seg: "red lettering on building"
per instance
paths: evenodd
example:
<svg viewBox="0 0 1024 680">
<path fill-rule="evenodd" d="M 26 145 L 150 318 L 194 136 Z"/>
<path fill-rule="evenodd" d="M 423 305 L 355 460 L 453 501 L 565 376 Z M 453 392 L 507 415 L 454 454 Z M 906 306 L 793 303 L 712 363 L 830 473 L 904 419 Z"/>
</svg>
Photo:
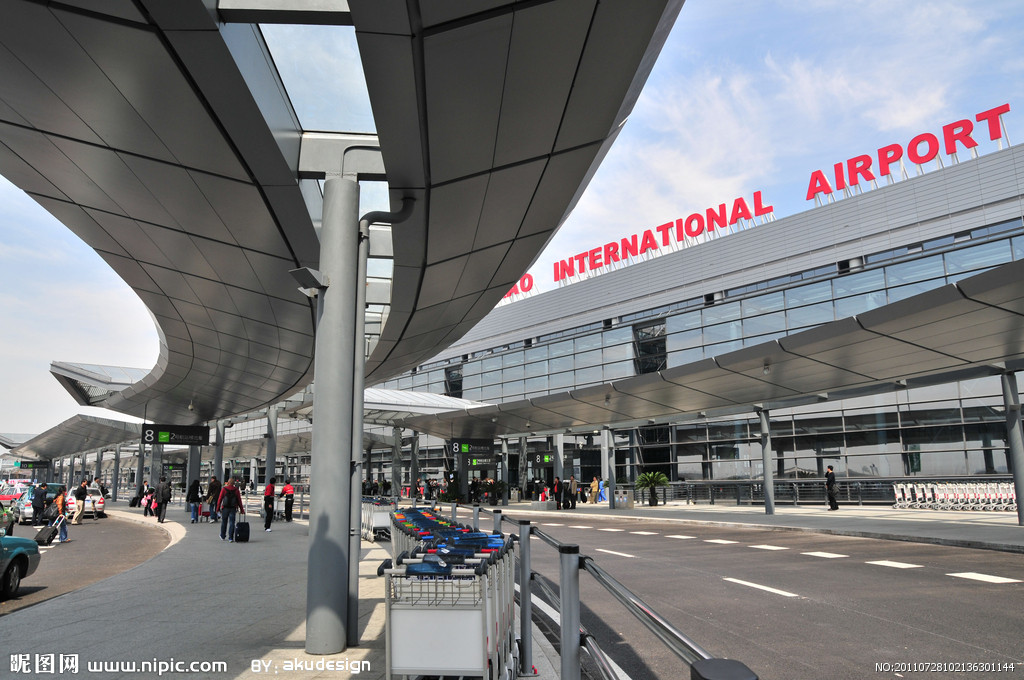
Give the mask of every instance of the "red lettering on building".
<svg viewBox="0 0 1024 680">
<path fill-rule="evenodd" d="M 528 273 L 523 275 L 517 283 L 505 294 L 504 299 L 517 294 L 529 292 L 533 288 L 534 280 L 531 274 Z M 556 270 L 558 265 L 556 262 Z"/>
<path fill-rule="evenodd" d="M 941 150 L 950 155 L 956 153 L 959 146 L 966 150 L 975 148 L 978 144 L 972 136 L 975 126 L 968 118 L 942 126 L 942 145 L 935 134 L 927 132 L 914 136 L 905 147 L 899 144 L 891 144 L 877 149 L 877 179 L 892 174 L 893 167 L 906 155 L 907 160 L 919 165 L 935 160 Z M 810 176 L 806 198 L 810 201 L 820 194 L 829 195 L 848 186 L 857 186 L 862 180 L 875 181 L 876 175 L 871 169 L 872 157 L 866 154 L 857 156 L 833 165 L 832 184 L 822 170 L 814 170 Z M 1003 137 L 1000 116 L 1010 111 L 1011 106 L 1007 103 L 976 114 L 975 121 L 987 123 L 989 140 L 994 141 Z"/>
</svg>

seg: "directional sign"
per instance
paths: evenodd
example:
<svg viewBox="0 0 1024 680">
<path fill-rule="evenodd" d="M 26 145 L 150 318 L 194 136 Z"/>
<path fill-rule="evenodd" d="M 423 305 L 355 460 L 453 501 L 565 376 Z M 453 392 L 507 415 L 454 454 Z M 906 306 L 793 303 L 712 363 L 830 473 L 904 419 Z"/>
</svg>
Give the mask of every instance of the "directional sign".
<svg viewBox="0 0 1024 680">
<path fill-rule="evenodd" d="M 14 461 L 14 467 L 24 469 L 44 469 L 49 468 L 49 461 Z"/>
<path fill-rule="evenodd" d="M 534 467 L 554 467 L 555 456 L 551 453 L 534 453 L 530 455 Z"/>
<path fill-rule="evenodd" d="M 142 426 L 142 440 L 144 444 L 194 445 L 209 446 L 209 428 L 204 426 L 186 426 L 151 424 Z"/>
<path fill-rule="evenodd" d="M 447 445 L 450 452 L 454 454 L 474 455 L 478 456 L 490 455 L 494 455 L 494 442 L 490 439 L 481 439 L 464 438 L 458 439 L 448 440 Z"/>
</svg>

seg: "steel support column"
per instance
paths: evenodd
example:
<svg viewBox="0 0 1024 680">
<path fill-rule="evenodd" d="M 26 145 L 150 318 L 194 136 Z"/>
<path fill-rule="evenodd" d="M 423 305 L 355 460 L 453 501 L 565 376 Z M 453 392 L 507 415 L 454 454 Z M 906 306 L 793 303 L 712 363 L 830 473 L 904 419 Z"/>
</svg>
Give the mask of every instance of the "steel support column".
<svg viewBox="0 0 1024 680">
<path fill-rule="evenodd" d="M 278 421 L 278 407 L 276 405 L 268 407 L 267 414 L 266 449 L 264 484 L 268 483 L 270 478 L 276 476 L 277 441 Z"/>
<path fill-rule="evenodd" d="M 615 449 L 611 430 L 608 428 L 601 429 L 602 476 L 605 482 L 605 490 L 610 510 L 615 508 Z"/>
<path fill-rule="evenodd" d="M 228 480 L 224 477 L 224 467 L 223 463 L 226 431 L 226 423 L 222 420 L 216 421 L 216 438 L 214 450 L 213 469 L 213 475 L 217 477 L 223 484 Z"/>
<path fill-rule="evenodd" d="M 1002 378 L 1002 386 L 1006 417 L 1007 440 L 1013 469 L 1013 482 L 1016 493 L 1018 524 L 1024 527 L 1024 441 L 1021 428 L 1021 405 L 1017 382 L 1015 373 L 1003 373 Z"/>
<path fill-rule="evenodd" d="M 333 654 L 345 651 L 349 586 L 350 516 L 350 473 L 353 401 L 354 307 L 356 303 L 359 187 L 356 180 L 332 176 L 325 181 L 321 235 L 320 270 L 329 285 L 319 289 L 314 375 L 316 394 L 312 432 L 309 549 L 307 573 L 306 631 L 305 650 L 311 654 Z"/>
<path fill-rule="evenodd" d="M 113 477 L 111 485 L 111 493 L 113 501 L 118 501 L 120 480 L 120 464 L 121 444 L 115 444 L 114 461 L 114 466 Z"/>
<path fill-rule="evenodd" d="M 774 515 L 774 472 L 771 462 L 772 452 L 770 430 L 769 413 L 767 409 L 757 409 L 760 421 L 764 488 L 765 510 L 767 515 Z"/>
<path fill-rule="evenodd" d="M 398 427 L 393 427 L 392 432 L 393 441 L 392 446 L 391 490 L 391 496 L 396 497 L 400 497 L 401 493 L 402 474 L 402 462 L 401 458 L 402 444 L 402 429 Z"/>
</svg>

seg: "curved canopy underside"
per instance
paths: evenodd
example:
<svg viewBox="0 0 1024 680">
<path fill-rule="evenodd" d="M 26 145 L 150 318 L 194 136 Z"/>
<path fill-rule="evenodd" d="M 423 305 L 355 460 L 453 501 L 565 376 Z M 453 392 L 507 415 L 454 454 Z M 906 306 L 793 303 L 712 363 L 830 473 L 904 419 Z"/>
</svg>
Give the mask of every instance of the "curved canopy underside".
<svg viewBox="0 0 1024 680">
<path fill-rule="evenodd" d="M 89 244 L 136 291 L 153 315 L 161 338 L 158 364 L 142 380 L 102 397 L 96 404 L 153 421 L 189 424 L 244 413 L 294 394 L 313 379 L 314 311 L 287 271 L 318 264 L 319 244 L 311 215 L 320 216 L 320 194 L 315 182 L 297 179 L 302 131 L 257 26 L 231 22 L 244 14 L 218 14 L 211 0 L 71 0 L 52 5 L 24 0 L 7 0 L 0 32 L 0 171 Z M 682 4 L 680 0 L 650 2 L 434 3 L 356 0 L 348 11 L 325 13 L 329 21 L 355 25 L 394 207 L 410 196 L 416 199 L 414 216 L 395 230 L 392 308 L 366 368 L 371 383 L 409 370 L 463 335 L 494 306 L 529 266 L 577 200 L 632 106 Z"/>
</svg>

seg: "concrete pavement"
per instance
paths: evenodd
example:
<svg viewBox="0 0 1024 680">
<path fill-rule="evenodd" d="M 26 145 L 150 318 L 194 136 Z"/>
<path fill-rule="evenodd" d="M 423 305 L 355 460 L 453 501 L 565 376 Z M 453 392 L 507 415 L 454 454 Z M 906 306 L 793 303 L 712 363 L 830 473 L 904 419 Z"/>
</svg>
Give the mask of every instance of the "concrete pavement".
<svg viewBox="0 0 1024 680">
<path fill-rule="evenodd" d="M 78 678 L 158 677 L 157 673 L 138 672 L 141 663 L 226 662 L 227 672 L 163 673 L 185 677 L 246 678 L 266 677 L 315 678 L 354 675 L 353 665 L 367 678 L 385 677 L 384 580 L 376 576 L 377 565 L 389 555 L 389 543 L 363 544 L 360 567 L 360 645 L 328 658 L 304 653 L 308 525 L 305 521 L 275 522 L 272 533 L 264 533 L 258 514 L 251 514 L 252 540 L 247 545 L 221 542 L 217 525 L 191 523 L 180 505 L 169 509 L 167 523 L 159 524 L 119 502 L 108 511 L 116 519 L 146 523 L 168 534 L 168 547 L 151 560 L 111 578 L 0 618 L 1 666 L 12 677 L 35 675 L 35 664 L 52 659 L 56 667 L 77 655 Z M 576 511 L 535 511 L 528 502 L 502 508 L 507 516 L 523 518 L 577 515 L 596 522 L 603 519 L 737 525 L 931 543 L 1024 553 L 1024 528 L 1018 526 L 1015 513 L 896 510 L 886 507 L 843 507 L 836 513 L 821 507 L 777 506 L 775 515 L 765 515 L 763 506 L 677 505 L 610 510 L 604 505 L 578 505 Z M 534 661 L 542 678 L 557 677 L 558 657 L 543 636 L 535 636 Z M 109 667 L 112 672 L 89 672 L 90 662 L 136 664 L 136 672 L 126 672 L 127 666 Z M 480 527 L 492 527 L 491 516 L 481 511 Z M 463 510 L 460 522 L 470 516 Z"/>
</svg>

